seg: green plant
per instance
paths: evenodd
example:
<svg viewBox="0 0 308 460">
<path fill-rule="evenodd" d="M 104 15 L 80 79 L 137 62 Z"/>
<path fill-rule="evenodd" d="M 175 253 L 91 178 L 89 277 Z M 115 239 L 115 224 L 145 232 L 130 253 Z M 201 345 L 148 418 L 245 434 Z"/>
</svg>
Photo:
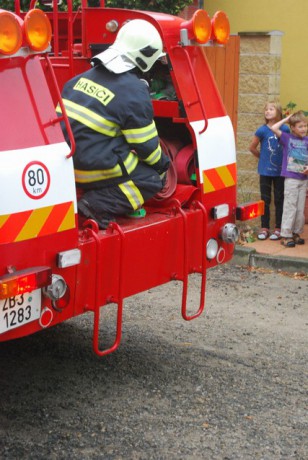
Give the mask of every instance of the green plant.
<svg viewBox="0 0 308 460">
<path fill-rule="evenodd" d="M 176 15 L 186 7 L 191 4 L 193 0 L 105 0 L 105 6 L 107 7 L 122 8 L 138 10 L 144 10 L 162 12 L 174 15 Z M 1 0 L 1 8 L 14 11 L 14 6 L 15 0 Z M 27 11 L 29 8 L 30 0 L 20 0 L 20 6 L 23 11 Z M 88 5 L 92 7 L 99 6 L 99 0 L 88 0 Z M 73 6 L 75 11 L 80 5 L 82 0 L 73 0 Z M 67 10 L 67 2 L 65 1 L 59 6 L 59 10 Z M 36 6 L 44 9 L 46 8 L 38 1 Z"/>
<path fill-rule="evenodd" d="M 256 235 L 256 233 L 257 229 L 250 226 L 249 224 L 245 223 L 238 223 L 237 225 L 239 232 L 239 238 L 238 243 L 241 244 L 248 243 L 252 243 L 256 241 L 257 240 Z"/>
<path fill-rule="evenodd" d="M 283 109 L 283 117 L 286 117 L 292 113 L 294 113 L 297 106 L 298 105 L 294 102 L 293 101 L 289 101 Z M 302 110 L 304 112 L 305 116 L 308 116 L 308 111 Z"/>
<path fill-rule="evenodd" d="M 283 106 L 283 116 L 285 117 L 289 115 L 290 113 L 294 112 L 294 110 L 297 104 L 291 101 L 290 100 L 284 108 Z"/>
<path fill-rule="evenodd" d="M 193 0 L 106 0 L 106 6 L 111 7 L 116 7 L 129 9 L 133 9 L 153 11 L 161 12 L 176 15 L 181 11 L 187 6 L 191 4 Z"/>
</svg>

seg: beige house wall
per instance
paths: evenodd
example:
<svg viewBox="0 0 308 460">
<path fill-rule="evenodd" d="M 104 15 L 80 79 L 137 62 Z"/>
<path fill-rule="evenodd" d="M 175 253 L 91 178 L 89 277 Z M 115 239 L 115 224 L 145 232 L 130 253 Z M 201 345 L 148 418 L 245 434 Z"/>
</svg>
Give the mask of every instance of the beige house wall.
<svg viewBox="0 0 308 460">
<path fill-rule="evenodd" d="M 212 18 L 216 11 L 222 10 L 226 12 L 229 18 L 231 27 L 231 33 L 240 35 L 240 56 L 237 143 L 238 185 L 238 202 L 260 199 L 259 184 L 259 176 L 257 172 L 257 160 L 249 151 L 249 145 L 256 130 L 264 121 L 264 104 L 269 100 L 278 100 L 284 107 L 291 101 L 297 104 L 296 110 L 302 109 L 308 111 L 308 94 L 305 83 L 308 77 L 308 65 L 306 61 L 308 38 L 307 20 L 308 16 L 308 0 L 269 0 L 203 0 L 205 9 Z M 259 219 L 252 221 L 252 226 L 259 225 Z M 271 213 L 273 218 L 274 206 L 272 206 Z M 197 6 L 195 1 L 191 10 Z M 308 208 L 308 194 L 307 196 L 307 210 Z"/>
<path fill-rule="evenodd" d="M 284 108 L 290 100 L 297 104 L 297 109 L 308 110 L 308 93 L 305 89 L 305 81 L 308 77 L 308 65 L 300 65 L 305 55 L 308 42 L 308 35 L 306 23 L 308 16 L 308 0 L 300 0 L 296 2 L 289 0 L 236 0 L 204 0 L 204 7 L 212 18 L 216 11 L 222 10 L 226 12 L 229 18 L 231 27 L 231 33 L 238 33 L 240 37 L 240 54 L 238 116 L 237 144 L 238 184 L 238 201 L 248 201 L 260 198 L 259 185 L 259 176 L 257 172 L 257 160 L 249 151 L 249 145 L 255 131 L 264 121 L 263 109 L 266 101 L 271 100 L 278 100 Z M 271 205 L 271 222 L 273 222 L 274 205 Z M 259 226 L 259 218 L 251 224 Z"/>
<path fill-rule="evenodd" d="M 292 101 L 296 103 L 298 109 L 308 110 L 308 94 L 306 82 L 308 81 L 308 65 L 307 61 L 308 37 L 308 0 L 209 0 L 204 0 L 204 7 L 211 17 L 219 10 L 225 11 L 229 17 L 232 33 L 258 31 L 256 32 L 277 30 L 283 32 L 282 45 L 281 75 L 280 90 L 280 100 L 283 106 Z"/>
</svg>

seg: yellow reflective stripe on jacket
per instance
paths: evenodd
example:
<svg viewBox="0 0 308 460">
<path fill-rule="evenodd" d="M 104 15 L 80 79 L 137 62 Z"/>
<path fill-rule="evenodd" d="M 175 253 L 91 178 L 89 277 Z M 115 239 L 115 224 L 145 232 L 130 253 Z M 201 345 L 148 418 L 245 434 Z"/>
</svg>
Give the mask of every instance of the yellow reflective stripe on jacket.
<svg viewBox="0 0 308 460">
<path fill-rule="evenodd" d="M 135 144 L 144 143 L 158 135 L 156 127 L 154 120 L 150 125 L 147 126 L 142 128 L 130 129 L 122 130 L 122 132 L 125 137 L 127 142 Z"/>
<path fill-rule="evenodd" d="M 138 163 L 138 157 L 134 154 L 130 152 L 130 153 L 124 162 L 124 165 L 126 170 L 128 174 L 131 174 L 135 169 Z"/>
<path fill-rule="evenodd" d="M 161 156 L 161 148 L 159 144 L 158 146 L 148 157 L 144 159 L 144 162 L 151 166 L 158 162 L 160 160 Z"/>
<path fill-rule="evenodd" d="M 121 190 L 125 195 L 132 206 L 134 210 L 137 210 L 144 202 L 143 198 L 139 190 L 136 186 L 132 180 L 126 182 L 118 185 Z"/>
<path fill-rule="evenodd" d="M 122 135 L 121 134 L 120 126 L 102 117 L 91 110 L 73 102 L 63 98 L 64 105 L 68 116 L 95 131 L 103 134 L 110 137 L 114 137 Z M 57 113 L 62 113 L 59 104 L 56 109 Z"/>
<path fill-rule="evenodd" d="M 75 181 L 79 183 L 88 183 L 120 177 L 123 175 L 122 170 L 119 164 L 114 167 L 109 169 L 103 170 L 91 170 L 93 171 L 79 170 L 75 169 Z M 134 170 L 138 163 L 138 159 L 136 155 L 130 152 L 124 163 L 126 170 L 130 175 Z"/>
</svg>

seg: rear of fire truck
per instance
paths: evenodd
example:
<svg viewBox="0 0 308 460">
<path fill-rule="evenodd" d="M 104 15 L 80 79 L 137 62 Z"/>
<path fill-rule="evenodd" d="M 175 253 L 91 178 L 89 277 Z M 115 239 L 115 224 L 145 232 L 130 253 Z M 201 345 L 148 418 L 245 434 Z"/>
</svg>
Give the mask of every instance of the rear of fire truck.
<svg viewBox="0 0 308 460">
<path fill-rule="evenodd" d="M 0 10 L 0 97 L 1 101 L 0 120 L 1 131 L 0 142 L 0 335 L 0 341 L 30 334 L 73 315 L 74 289 L 66 289 L 63 279 L 58 272 L 70 264 L 70 259 L 79 261 L 78 236 L 76 225 L 76 194 L 72 159 L 70 149 L 64 140 L 48 85 L 44 76 L 41 59 L 48 66 L 47 55 L 51 38 L 50 22 L 41 10 L 32 10 L 22 19 L 11 12 Z M 74 268 L 66 268 L 65 276 L 67 282 L 75 280 Z M 60 308 L 66 303 L 68 307 L 63 313 Z"/>
<path fill-rule="evenodd" d="M 55 1 L 45 13 L 36 9 L 21 13 L 17 2 L 17 16 L 0 10 L 0 92 L 2 103 L 0 122 L 5 129 L 0 141 L 1 182 L 0 225 L 0 341 L 27 335 L 88 311 L 94 313 L 93 350 L 101 356 L 114 351 L 121 341 L 123 302 L 124 298 L 173 280 L 182 280 L 182 316 L 186 321 L 201 316 L 205 303 L 206 270 L 232 259 L 238 232 L 235 221 L 256 217 L 262 213 L 262 201 L 241 206 L 236 205 L 236 154 L 233 128 L 222 102 L 204 52 L 204 46 L 225 46 L 229 37 L 228 17 L 221 11 L 211 20 L 205 10 L 198 10 L 190 21 L 165 14 L 119 9 L 104 8 L 103 1 L 98 8 L 87 7 L 87 0 L 82 0 L 79 10 L 73 12 L 72 1 L 67 1 L 67 11 L 59 11 Z M 91 58 L 114 42 L 117 32 L 125 22 L 136 18 L 148 20 L 156 27 L 162 38 L 166 57 L 158 61 L 149 72 L 143 75 L 152 98 L 155 120 L 163 149 L 172 161 L 164 189 L 132 217 L 120 217 L 105 230 L 99 230 L 96 222 L 77 216 L 73 164 L 74 140 L 71 135 L 70 147 L 64 141 L 59 122 L 63 118 L 69 131 L 69 123 L 59 93 L 67 80 L 89 68 Z M 100 349 L 100 308 L 110 303 L 116 304 L 115 340 L 112 346 Z M 187 305 L 188 281 L 190 273 L 201 273 L 200 296 L 196 308 L 191 312 Z M 57 104 L 61 105 L 63 117 L 58 119 L 54 110 Z M 50 40 L 50 22 L 54 33 Z M 20 38 L 13 39 L 15 29 Z"/>
</svg>

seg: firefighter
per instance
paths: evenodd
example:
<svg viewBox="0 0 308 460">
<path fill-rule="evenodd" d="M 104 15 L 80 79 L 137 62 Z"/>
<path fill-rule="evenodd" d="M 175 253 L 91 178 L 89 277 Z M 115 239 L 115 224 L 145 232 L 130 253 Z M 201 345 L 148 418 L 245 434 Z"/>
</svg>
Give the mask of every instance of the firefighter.
<svg viewBox="0 0 308 460">
<path fill-rule="evenodd" d="M 161 37 L 155 27 L 145 20 L 135 19 L 125 24 L 119 31 L 114 44 L 93 58 L 91 69 L 75 77 L 64 85 L 62 96 L 76 144 L 76 150 L 73 158 L 74 164 L 76 185 L 83 189 L 84 193 L 78 203 L 78 211 L 87 218 L 94 219 L 102 229 L 106 228 L 111 220 L 118 215 L 129 214 L 141 208 L 144 202 L 152 197 L 162 189 L 166 172 L 170 162 L 169 158 L 162 152 L 153 116 L 153 110 L 148 88 L 143 79 L 139 79 L 140 71 L 147 72 L 159 57 L 164 56 Z M 68 135 L 62 122 L 65 137 L 68 142 Z M 61 113 L 59 106 L 56 110 Z"/>
</svg>

